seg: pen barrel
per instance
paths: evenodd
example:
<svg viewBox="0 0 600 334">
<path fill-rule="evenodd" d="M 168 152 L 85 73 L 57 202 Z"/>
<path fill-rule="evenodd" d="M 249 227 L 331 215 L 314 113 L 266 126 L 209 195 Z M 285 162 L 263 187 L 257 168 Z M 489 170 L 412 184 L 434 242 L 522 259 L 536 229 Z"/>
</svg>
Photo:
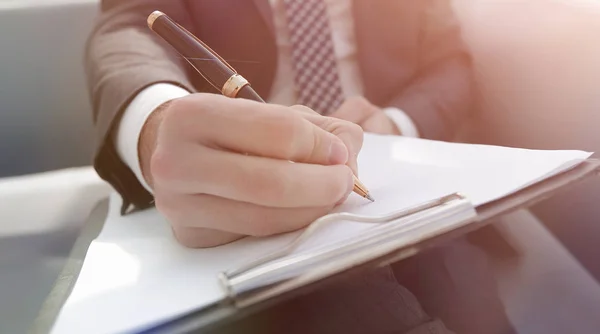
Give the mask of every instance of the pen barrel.
<svg viewBox="0 0 600 334">
<path fill-rule="evenodd" d="M 227 66 L 225 61 L 219 58 L 211 49 L 195 36 L 166 15 L 160 15 L 152 21 L 150 28 L 166 42 L 169 44 L 187 61 L 214 87 L 220 91 L 229 78 L 235 74 L 235 70 Z"/>
<path fill-rule="evenodd" d="M 266 102 L 249 86 L 245 86 L 237 93 L 236 98 L 242 98 L 256 101 L 261 102 Z"/>
</svg>

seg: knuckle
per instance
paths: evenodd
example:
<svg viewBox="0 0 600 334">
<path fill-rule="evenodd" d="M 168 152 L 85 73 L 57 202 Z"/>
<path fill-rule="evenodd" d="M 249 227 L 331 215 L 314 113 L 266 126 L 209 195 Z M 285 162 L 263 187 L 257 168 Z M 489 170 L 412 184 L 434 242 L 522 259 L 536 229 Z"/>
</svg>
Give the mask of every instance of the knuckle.
<svg viewBox="0 0 600 334">
<path fill-rule="evenodd" d="M 181 98 L 177 98 L 169 101 L 164 111 L 163 123 L 169 125 L 174 125 L 179 124 L 183 117 L 184 118 L 183 114 L 188 112 L 190 103 L 188 98 L 185 97 Z"/>
<path fill-rule="evenodd" d="M 176 178 L 177 172 L 176 162 L 177 160 L 174 155 L 173 151 L 165 148 L 161 146 L 158 146 L 150 158 L 150 171 L 152 175 L 153 182 L 157 185 L 169 182 Z"/>
<path fill-rule="evenodd" d="M 299 140 L 302 135 L 303 126 L 304 126 L 302 118 L 300 116 L 289 113 L 285 114 L 281 114 L 276 116 L 274 120 L 274 126 L 270 127 L 271 132 L 270 136 L 274 141 L 275 146 L 278 151 L 278 155 L 285 159 L 293 159 L 298 154 Z"/>
<path fill-rule="evenodd" d="M 278 115 L 277 120 L 277 126 L 275 126 L 276 130 L 280 134 L 289 141 L 292 141 L 301 123 L 301 117 L 291 113 L 287 113 L 289 114 L 284 114 Z"/>
<path fill-rule="evenodd" d="M 174 99 L 168 102 L 168 104 L 164 111 L 163 122 L 167 127 L 169 129 L 176 133 L 180 132 L 189 128 L 190 119 L 201 117 L 205 118 L 209 114 L 212 109 L 208 107 L 215 102 L 207 94 L 194 94 Z"/>
</svg>

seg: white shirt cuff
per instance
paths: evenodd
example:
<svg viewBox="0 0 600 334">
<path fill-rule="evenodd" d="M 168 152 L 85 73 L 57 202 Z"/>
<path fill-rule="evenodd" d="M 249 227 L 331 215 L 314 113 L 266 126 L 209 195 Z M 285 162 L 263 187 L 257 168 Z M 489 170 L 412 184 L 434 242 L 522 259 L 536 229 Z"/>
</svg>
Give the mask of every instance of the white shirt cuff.
<svg viewBox="0 0 600 334">
<path fill-rule="evenodd" d="M 116 142 L 116 148 L 119 155 L 123 161 L 133 172 L 139 181 L 148 192 L 152 193 L 152 190 L 143 177 L 141 170 L 138 151 L 138 144 L 140 135 L 143 127 L 147 119 L 155 109 L 167 101 L 185 96 L 190 94 L 187 90 L 171 84 L 159 83 L 148 87 L 140 92 L 127 107 L 121 120 L 118 128 Z"/>
<path fill-rule="evenodd" d="M 394 107 L 388 107 L 383 109 L 384 112 L 395 124 L 403 136 L 417 138 L 420 136 L 418 130 L 418 129 L 414 123 L 411 119 L 406 113 L 399 109 Z"/>
</svg>

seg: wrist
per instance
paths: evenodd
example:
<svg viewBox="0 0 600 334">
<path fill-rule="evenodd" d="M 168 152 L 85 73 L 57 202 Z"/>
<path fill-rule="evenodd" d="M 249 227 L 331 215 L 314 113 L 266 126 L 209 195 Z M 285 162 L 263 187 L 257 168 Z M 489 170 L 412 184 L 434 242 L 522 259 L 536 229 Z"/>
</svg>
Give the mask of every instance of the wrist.
<svg viewBox="0 0 600 334">
<path fill-rule="evenodd" d="M 407 137 L 413 137 L 417 138 L 420 136 L 418 129 L 410 117 L 400 109 L 393 107 L 388 107 L 383 109 L 383 111 L 392 122 L 395 126 L 400 134 Z"/>
<path fill-rule="evenodd" d="M 151 174 L 151 159 L 156 147 L 159 130 L 161 124 L 168 106 L 172 100 L 170 100 L 158 106 L 147 118 L 140 132 L 137 150 L 138 152 L 139 162 L 141 174 L 148 186 L 153 188 L 153 182 Z"/>
<path fill-rule="evenodd" d="M 153 153 L 158 126 L 162 118 L 160 114 L 155 112 L 168 101 L 191 94 L 188 91 L 178 86 L 166 83 L 157 83 L 140 91 L 127 107 L 120 121 L 118 130 L 115 139 L 117 152 L 120 158 L 125 164 L 134 174 L 141 185 L 152 195 L 153 191 L 146 181 L 149 175 L 149 168 L 144 166 L 145 173 L 142 173 L 142 163 L 140 155 L 142 152 L 146 158 Z M 152 116 L 153 120 L 149 123 L 148 119 Z M 143 128 L 145 133 L 142 139 L 142 132 Z"/>
</svg>

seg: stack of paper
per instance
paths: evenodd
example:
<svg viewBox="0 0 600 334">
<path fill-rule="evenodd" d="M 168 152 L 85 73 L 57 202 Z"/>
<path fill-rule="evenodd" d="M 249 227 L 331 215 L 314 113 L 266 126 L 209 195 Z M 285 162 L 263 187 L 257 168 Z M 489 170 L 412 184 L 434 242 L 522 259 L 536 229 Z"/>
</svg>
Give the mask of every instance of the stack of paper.
<svg viewBox="0 0 600 334">
<path fill-rule="evenodd" d="M 113 193 L 108 219 L 100 235 L 91 245 L 76 285 L 60 314 L 53 333 L 110 333 L 140 330 L 217 302 L 226 296 L 217 281 L 217 274 L 280 248 L 293 239 L 299 232 L 267 238 L 249 238 L 216 248 L 196 250 L 181 247 L 173 237 L 168 223 L 156 210 L 150 210 L 126 216 L 119 216 L 120 198 Z M 369 203 L 354 194 L 336 210 L 364 214 L 384 214 L 451 193 L 460 192 L 465 195 L 477 206 L 505 196 L 552 175 L 571 168 L 592 154 L 580 151 L 542 151 L 449 143 L 390 136 L 366 135 L 363 149 L 359 157 L 360 178 L 377 201 Z M 350 238 L 373 225 L 344 221 L 334 223 L 321 230 L 302 247 L 313 247 Z"/>
</svg>

